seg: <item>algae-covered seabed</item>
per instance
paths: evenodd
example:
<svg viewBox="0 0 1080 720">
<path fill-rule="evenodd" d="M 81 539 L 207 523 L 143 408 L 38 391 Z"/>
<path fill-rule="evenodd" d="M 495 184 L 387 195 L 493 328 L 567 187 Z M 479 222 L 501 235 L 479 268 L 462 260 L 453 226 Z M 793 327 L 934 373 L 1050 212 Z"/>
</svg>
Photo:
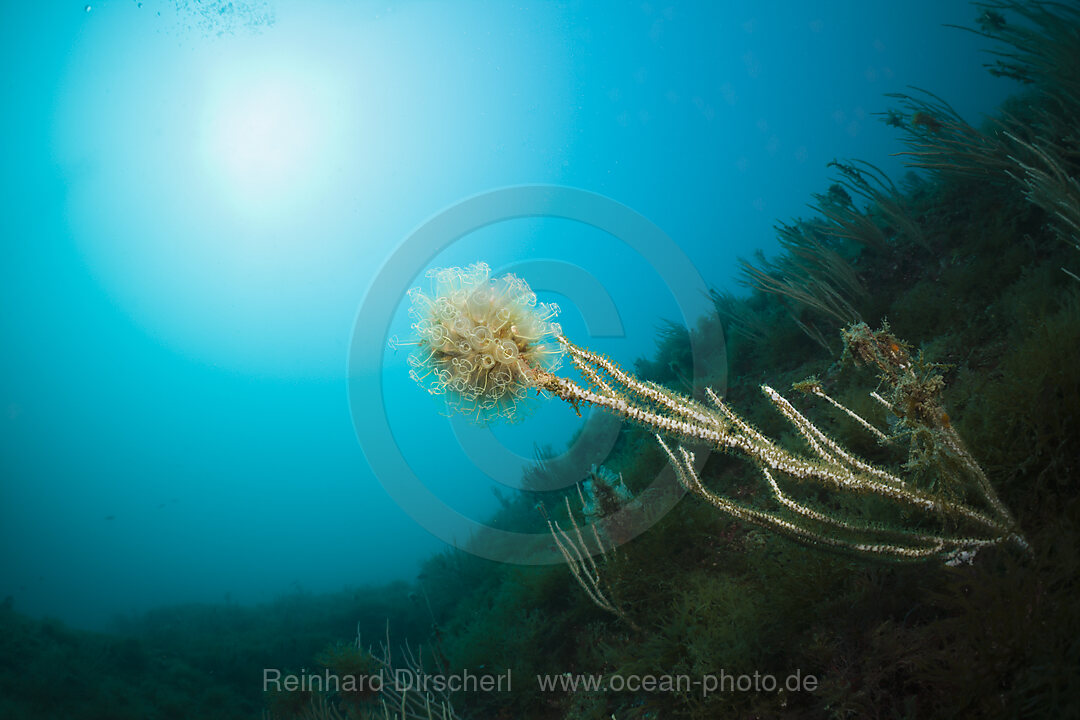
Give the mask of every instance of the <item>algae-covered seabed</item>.
<svg viewBox="0 0 1080 720">
<path fill-rule="evenodd" d="M 417 582 L 318 596 L 298 594 L 261 607 L 201 606 L 157 610 L 110 634 L 90 634 L 20 616 L 8 600 L 0 610 L 0 716 L 14 718 L 464 717 L 485 718 L 944 717 L 1080 717 L 1080 611 L 1078 578 L 1080 426 L 1080 37 L 1077 12 L 1066 5 L 983 6 L 977 30 L 999 53 L 990 71 L 1024 80 L 1026 90 L 979 129 L 952 114 L 946 100 L 916 89 L 895 97 L 883 120 L 894 126 L 919 174 L 888 180 L 857 160 L 836 164 L 836 183 L 813 198 L 817 213 L 780 227 L 786 254 L 745 263 L 748 297 L 715 294 L 717 314 L 700 319 L 693 340 L 719 366 L 727 362 L 727 403 L 768 436 L 797 449 L 802 442 L 758 390 L 762 382 L 788 393 L 792 383 L 814 376 L 837 399 L 889 429 L 889 416 L 866 395 L 878 382 L 872 370 L 842 359 L 839 329 L 852 322 L 887 323 L 943 378 L 946 416 L 1019 524 L 1032 552 L 1002 544 L 954 562 L 889 563 L 821 549 L 731 519 L 696 497 L 686 497 L 652 529 L 601 558 L 597 570 L 607 609 L 563 565 L 528 568 L 490 563 L 460 551 L 431 558 Z M 429 671 L 514 671 L 512 692 L 438 694 L 430 708 L 421 693 L 392 696 L 368 691 L 259 693 L 262 667 L 360 675 L 413 662 L 396 649 L 387 657 L 378 647 L 389 623 L 392 648 L 408 638 Z M 632 497 L 668 462 L 648 431 L 625 426 L 606 470 L 619 475 Z M 636 368 L 638 374 L 682 393 L 695 393 L 688 335 L 674 330 L 659 337 L 656 355 Z M 800 405 L 830 436 L 875 463 L 900 468 L 909 460 L 810 397 Z M 701 473 L 706 487 L 751 504 L 768 495 L 753 464 L 715 454 Z M 628 678 L 656 677 L 657 687 L 601 691 L 541 690 L 532 678 L 544 674 L 591 673 Z M 722 674 L 778 677 L 779 687 L 711 691 L 663 687 L 665 677 L 714 678 Z M 527 493 L 506 503 L 493 525 L 543 530 L 547 525 Z M 934 463 L 950 460 L 923 447 L 908 471 L 930 491 L 936 491 Z M 360 651 L 339 630 L 356 622 L 375 652 Z M 813 686 L 782 687 L 793 673 L 814 678 Z M 540 461 L 533 473 L 559 472 Z M 626 500 L 621 487 L 607 502 Z"/>
</svg>

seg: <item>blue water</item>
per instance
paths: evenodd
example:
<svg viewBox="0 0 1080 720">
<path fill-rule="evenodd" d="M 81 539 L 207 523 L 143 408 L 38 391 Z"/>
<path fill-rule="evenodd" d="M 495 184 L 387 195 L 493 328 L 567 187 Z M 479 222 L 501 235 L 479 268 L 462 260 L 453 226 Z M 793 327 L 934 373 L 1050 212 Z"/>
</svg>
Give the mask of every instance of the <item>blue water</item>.
<svg viewBox="0 0 1080 720">
<path fill-rule="evenodd" d="M 975 10 L 966 2 L 553 3 L 459 2 L 164 2 L 111 1 L 0 4 L 2 188 L 0 294 L 0 594 L 31 615 L 54 615 L 81 627 L 104 627 L 113 616 L 182 601 L 254 602 L 299 589 L 315 592 L 415 575 L 420 562 L 490 515 L 538 444 L 561 445 L 582 423 L 566 407 L 543 407 L 521 424 L 489 430 L 448 423 L 434 402 L 407 379 L 406 349 L 387 349 L 388 338 L 409 335 L 404 295 L 372 297 L 385 264 L 395 256 L 419 286 L 426 268 L 486 261 L 494 268 L 526 267 L 542 299 L 560 302 L 567 334 L 628 364 L 652 351 L 657 326 L 667 317 L 691 324 L 708 306 L 697 287 L 737 288 L 737 257 L 775 250 L 774 224 L 808 213 L 806 202 L 829 185 L 829 160 L 861 157 L 898 179 L 904 174 L 897 133 L 874 116 L 910 85 L 932 89 L 974 125 L 1016 87 L 983 71 L 979 38 L 942 25 L 971 23 Z M 471 197 L 530 184 L 580 189 L 617 203 L 663 231 L 700 278 L 663 276 L 659 261 L 624 240 L 533 203 L 527 217 L 485 224 L 506 207 L 484 206 L 463 238 L 446 237 L 446 248 L 398 251 L 416 229 Z M 420 513 L 387 492 L 401 479 L 373 471 L 372 423 L 386 423 L 402 456 L 441 505 Z M 356 325 L 365 301 L 383 308 L 391 327 Z M 356 387 L 371 389 L 380 377 L 384 387 L 382 407 L 356 404 Z"/>
</svg>

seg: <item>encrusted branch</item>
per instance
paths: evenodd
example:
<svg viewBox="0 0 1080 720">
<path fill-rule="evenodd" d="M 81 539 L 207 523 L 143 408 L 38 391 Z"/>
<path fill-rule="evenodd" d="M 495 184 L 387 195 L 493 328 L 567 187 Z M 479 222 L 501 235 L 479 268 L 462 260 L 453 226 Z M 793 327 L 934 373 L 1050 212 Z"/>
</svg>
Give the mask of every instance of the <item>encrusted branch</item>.
<svg viewBox="0 0 1080 720">
<path fill-rule="evenodd" d="M 574 404 L 590 403 L 654 431 L 684 487 L 732 517 L 780 532 L 807 543 L 895 559 L 955 559 L 969 556 L 980 548 L 1008 541 L 1027 549 L 1010 513 L 996 496 L 985 474 L 965 447 L 937 401 L 943 385 L 938 375 L 919 374 L 905 347 L 885 330 L 874 332 L 861 323 L 846 330 L 845 341 L 850 357 L 876 365 L 893 390 L 891 402 L 877 396 L 891 408 L 905 407 L 899 423 L 909 435 L 919 434 L 923 450 L 928 443 L 953 461 L 941 470 L 936 492 L 916 486 L 915 482 L 860 458 L 824 433 L 777 391 L 764 384 L 761 391 L 798 432 L 810 450 L 808 455 L 786 449 L 753 428 L 709 389 L 712 407 L 627 373 L 608 358 L 560 339 L 571 359 L 586 381 L 584 385 L 547 373 L 539 378 L 542 388 Z M 741 504 L 707 489 L 693 466 L 694 454 L 685 447 L 671 447 L 664 438 L 739 454 L 758 466 L 771 493 L 755 505 Z M 892 523 L 875 522 L 840 506 L 843 495 L 874 496 L 896 508 Z M 860 416 L 825 394 L 816 380 L 799 384 L 798 389 L 825 399 L 885 443 L 893 440 Z M 782 488 L 782 483 L 815 485 L 831 493 L 822 500 L 800 501 Z M 582 562 L 574 576 L 585 586 Z"/>
</svg>

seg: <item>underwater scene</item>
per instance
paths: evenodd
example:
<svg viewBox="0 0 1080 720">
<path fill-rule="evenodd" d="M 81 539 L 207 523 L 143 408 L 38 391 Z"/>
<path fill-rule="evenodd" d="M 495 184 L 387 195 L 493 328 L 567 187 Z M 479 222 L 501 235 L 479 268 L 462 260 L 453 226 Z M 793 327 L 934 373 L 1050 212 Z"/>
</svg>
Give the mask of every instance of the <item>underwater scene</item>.
<svg viewBox="0 0 1080 720">
<path fill-rule="evenodd" d="M 0 3 L 3 199 L 0 278 L 0 720 L 604 720 L 750 718 L 1080 718 L 1080 2 L 1024 0 L 674 2 L 439 0 L 58 0 Z"/>
</svg>

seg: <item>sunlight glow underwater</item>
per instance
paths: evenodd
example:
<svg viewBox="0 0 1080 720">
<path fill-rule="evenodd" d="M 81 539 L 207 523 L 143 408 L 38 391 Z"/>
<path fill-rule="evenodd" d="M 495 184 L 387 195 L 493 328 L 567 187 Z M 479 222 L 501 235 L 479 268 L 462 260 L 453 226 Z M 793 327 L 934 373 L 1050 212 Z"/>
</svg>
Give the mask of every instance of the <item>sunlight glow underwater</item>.
<svg viewBox="0 0 1080 720">
<path fill-rule="evenodd" d="M 297 199 L 308 195 L 324 176 L 334 141 L 328 119 L 334 117 L 332 105 L 333 88 L 318 86 L 319 73 L 313 70 L 306 73 L 278 68 L 231 74 L 219 81 L 208 97 L 203 139 L 209 169 L 217 175 L 222 190 L 228 194 L 238 211 L 255 218 L 279 217 Z"/>
<path fill-rule="evenodd" d="M 412 8 L 374 22 L 356 8 L 339 8 L 342 17 L 326 17 L 327 8 L 296 4 L 278 8 L 279 22 L 260 35 L 220 38 L 181 33 L 163 43 L 136 12 L 95 12 L 71 54 L 56 116 L 58 159 L 68 172 L 69 224 L 92 277 L 131 321 L 163 345 L 194 360 L 238 371 L 292 377 L 341 377 L 345 373 L 348 337 L 360 298 L 394 245 L 427 216 L 473 193 L 514 181 L 548 179 L 554 161 L 540 149 L 564 146 L 566 117 L 535 114 L 536 104 L 567 108 L 558 62 L 538 68 L 530 59 L 548 44 L 543 31 L 522 41 L 493 31 L 507 21 L 497 12 L 469 24 L 470 37 L 445 31 L 454 10 Z M 541 94 L 515 94 L 519 87 L 542 87 Z M 498 156 L 499 163 L 478 163 L 476 158 Z M 520 56 L 508 54 L 511 43 L 523 49 Z"/>
</svg>

